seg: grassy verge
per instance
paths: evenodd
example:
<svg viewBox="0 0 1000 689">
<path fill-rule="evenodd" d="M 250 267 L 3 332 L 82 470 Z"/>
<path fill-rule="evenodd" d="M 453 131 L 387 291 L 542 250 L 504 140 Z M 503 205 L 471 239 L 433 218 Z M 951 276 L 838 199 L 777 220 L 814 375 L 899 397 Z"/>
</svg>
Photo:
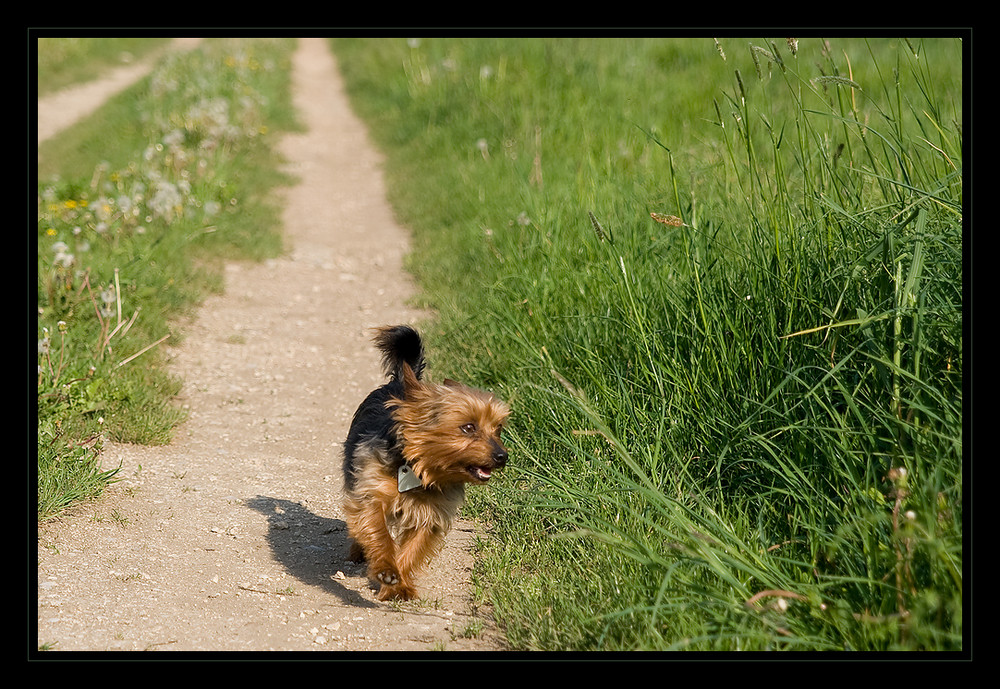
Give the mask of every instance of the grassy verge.
<svg viewBox="0 0 1000 689">
<path fill-rule="evenodd" d="M 289 41 L 209 41 L 195 51 L 166 57 L 144 81 L 111 100 L 101 111 L 39 147 L 37 248 L 38 412 L 38 517 L 44 520 L 77 501 L 99 494 L 116 471 L 100 464 L 101 442 L 165 443 L 183 413 L 170 402 L 180 384 L 166 372 L 162 343 L 179 339 L 175 320 L 221 283 L 219 269 L 222 257 L 256 258 L 276 254 L 281 246 L 277 208 L 268 201 L 268 191 L 280 181 L 270 143 L 276 131 L 294 126 L 288 87 Z M 39 65 L 56 69 L 40 56 Z"/>
<path fill-rule="evenodd" d="M 335 42 L 350 93 L 389 158 L 390 193 L 399 216 L 415 230 L 414 269 L 426 300 L 440 315 L 430 336 L 438 372 L 498 390 L 516 410 L 509 431 L 514 460 L 500 483 L 471 495 L 470 508 L 492 527 L 478 573 L 513 646 L 526 649 L 861 650 L 963 648 L 963 477 L 962 47 L 956 40 L 570 40 L 341 40 Z"/>
<path fill-rule="evenodd" d="M 38 95 L 43 96 L 70 86 L 95 79 L 108 69 L 130 64 L 147 56 L 152 52 L 166 45 L 170 39 L 135 37 L 97 38 L 42 37 L 37 40 Z"/>
</svg>

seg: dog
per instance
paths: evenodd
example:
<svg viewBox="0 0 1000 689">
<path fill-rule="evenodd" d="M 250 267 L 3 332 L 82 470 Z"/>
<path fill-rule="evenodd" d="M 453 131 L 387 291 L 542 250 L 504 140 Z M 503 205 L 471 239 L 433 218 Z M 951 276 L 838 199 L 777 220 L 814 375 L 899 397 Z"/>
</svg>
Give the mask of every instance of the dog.
<svg viewBox="0 0 1000 689">
<path fill-rule="evenodd" d="M 379 584 L 378 600 L 418 598 L 414 578 L 439 550 L 465 495 L 465 485 L 483 485 L 508 462 L 508 452 L 501 439 L 501 431 L 511 411 L 505 403 L 490 393 L 446 379 L 441 385 L 423 381 L 425 362 L 421 336 L 409 325 L 378 327 L 373 342 L 382 355 L 383 369 L 389 381 L 369 394 L 356 410 L 344 446 L 345 512 L 352 562 L 368 562 L 368 576 Z"/>
</svg>

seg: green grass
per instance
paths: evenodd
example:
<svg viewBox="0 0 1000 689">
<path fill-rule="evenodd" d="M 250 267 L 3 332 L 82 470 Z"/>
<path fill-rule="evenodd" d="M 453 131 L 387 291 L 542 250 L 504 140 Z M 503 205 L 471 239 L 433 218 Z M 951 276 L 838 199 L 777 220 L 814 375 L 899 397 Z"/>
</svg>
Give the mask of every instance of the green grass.
<svg viewBox="0 0 1000 689">
<path fill-rule="evenodd" d="M 38 95 L 44 96 L 73 85 L 93 80 L 109 69 L 133 63 L 146 57 L 152 52 L 166 45 L 170 38 L 122 37 L 95 38 L 91 37 L 39 37 L 36 43 Z"/>
<path fill-rule="evenodd" d="M 165 370 L 164 344 L 182 339 L 176 323 L 207 294 L 221 287 L 220 266 L 222 257 L 259 258 L 280 252 L 279 216 L 268 190 L 282 181 L 271 145 L 276 132 L 294 126 L 288 87 L 290 41 L 207 41 L 197 50 L 165 58 L 145 80 L 115 97 L 97 113 L 39 147 L 37 252 L 38 356 L 38 517 L 43 520 L 77 502 L 100 494 L 116 470 L 101 465 L 100 448 L 104 440 L 149 444 L 165 443 L 184 414 L 172 401 L 181 384 Z M 75 54 L 54 38 L 40 46 L 39 67 L 60 73 L 57 57 Z"/>
<path fill-rule="evenodd" d="M 512 403 L 512 463 L 498 484 L 470 495 L 470 509 L 490 527 L 478 574 L 513 647 L 530 649 L 853 650 L 963 649 L 962 46 L 958 40 L 800 40 L 796 47 L 765 39 L 441 39 L 419 41 L 346 39 L 334 41 L 351 97 L 387 156 L 391 201 L 416 235 L 410 265 L 420 282 L 422 301 L 439 315 L 430 326 L 431 371 L 495 389 Z"/>
</svg>

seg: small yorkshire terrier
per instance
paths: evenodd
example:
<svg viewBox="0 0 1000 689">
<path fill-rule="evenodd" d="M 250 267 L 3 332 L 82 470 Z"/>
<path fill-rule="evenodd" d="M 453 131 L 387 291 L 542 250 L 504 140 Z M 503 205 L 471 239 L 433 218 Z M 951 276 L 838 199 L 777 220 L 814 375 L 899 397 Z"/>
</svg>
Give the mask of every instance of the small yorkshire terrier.
<svg viewBox="0 0 1000 689">
<path fill-rule="evenodd" d="M 370 393 L 356 411 L 344 447 L 345 509 L 348 534 L 351 540 L 350 557 L 355 563 L 367 560 L 369 577 L 380 583 L 379 600 L 416 598 L 414 576 L 438 551 L 464 498 L 465 484 L 485 484 L 507 461 L 509 455 L 499 436 L 509 413 L 509 406 L 489 393 L 446 379 L 442 385 L 421 381 L 425 365 L 422 341 L 418 333 L 407 325 L 380 327 L 373 341 L 382 354 L 382 363 L 389 382 Z"/>
</svg>

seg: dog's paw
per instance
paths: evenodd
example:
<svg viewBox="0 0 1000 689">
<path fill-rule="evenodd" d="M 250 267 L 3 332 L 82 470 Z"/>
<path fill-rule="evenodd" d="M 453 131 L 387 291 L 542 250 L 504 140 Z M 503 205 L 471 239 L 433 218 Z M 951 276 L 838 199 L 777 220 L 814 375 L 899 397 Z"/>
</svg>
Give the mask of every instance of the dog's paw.
<svg viewBox="0 0 1000 689">
<path fill-rule="evenodd" d="M 387 585 L 383 584 L 377 596 L 378 599 L 384 601 L 394 599 L 404 601 L 414 599 L 418 597 L 416 588 L 410 585 L 404 584 Z"/>
<path fill-rule="evenodd" d="M 399 584 L 400 578 L 397 572 L 390 569 L 384 570 L 376 573 L 375 577 L 379 582 L 383 584 L 383 587 L 388 586 L 395 586 Z"/>
</svg>

